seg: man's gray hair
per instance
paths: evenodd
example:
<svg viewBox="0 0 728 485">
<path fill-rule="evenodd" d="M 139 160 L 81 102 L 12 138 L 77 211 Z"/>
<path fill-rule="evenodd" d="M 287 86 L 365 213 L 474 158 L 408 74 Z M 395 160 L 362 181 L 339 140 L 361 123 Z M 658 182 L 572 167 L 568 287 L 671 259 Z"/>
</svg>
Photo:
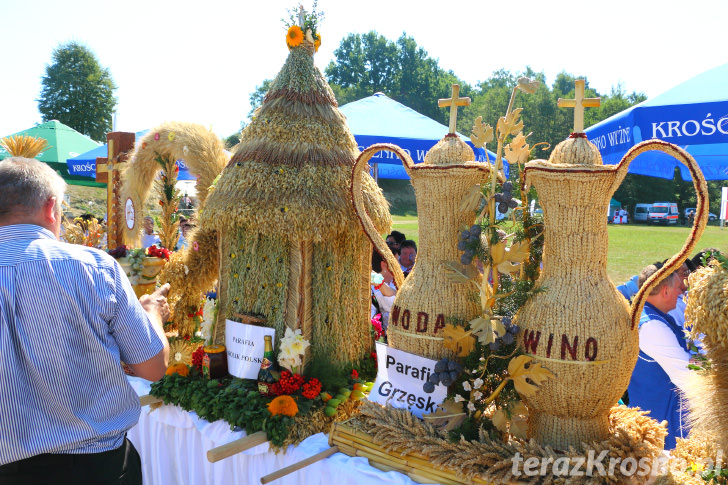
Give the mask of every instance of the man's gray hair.
<svg viewBox="0 0 728 485">
<path fill-rule="evenodd" d="M 668 286 L 671 288 L 677 284 L 677 271 L 675 271 L 662 280 L 657 286 L 653 287 L 649 294 L 650 295 L 654 295 L 658 293 L 664 286 Z M 659 268 L 654 265 L 648 265 L 647 267 L 643 268 L 639 275 L 638 280 L 638 287 L 641 288 L 647 279 L 649 279 L 653 274 L 657 272 Z"/>
<path fill-rule="evenodd" d="M 55 197 L 57 206 L 60 210 L 67 184 L 61 176 L 46 164 L 37 160 L 20 157 L 13 157 L 0 161 L 0 220 L 10 219 L 14 216 L 21 216 L 38 211 L 51 197 Z"/>
</svg>

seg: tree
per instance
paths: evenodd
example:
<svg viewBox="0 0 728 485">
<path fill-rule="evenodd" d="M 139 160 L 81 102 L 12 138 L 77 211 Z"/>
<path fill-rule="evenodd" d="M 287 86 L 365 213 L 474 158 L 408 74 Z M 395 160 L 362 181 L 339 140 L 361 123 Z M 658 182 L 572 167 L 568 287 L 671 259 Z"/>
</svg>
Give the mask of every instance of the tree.
<svg viewBox="0 0 728 485">
<path fill-rule="evenodd" d="M 404 34 L 395 42 L 390 41 L 373 31 L 366 34 L 349 34 L 334 52 L 335 58 L 326 68 L 326 75 L 330 83 L 340 105 L 381 92 L 423 114 L 447 124 L 449 113 L 437 107 L 437 98 L 449 97 L 452 83 L 461 84 L 460 96 L 467 96 L 471 88 L 468 84 L 461 81 L 451 72 L 447 72 L 440 68 L 437 61 L 429 57 L 426 51 L 417 45 L 413 38 Z"/>
<path fill-rule="evenodd" d="M 112 114 L 117 103 L 114 92 L 117 87 L 112 80 L 109 70 L 101 67 L 95 55 L 86 47 L 75 42 L 69 42 L 54 49 L 52 56 L 53 62 L 46 66 L 46 73 L 42 80 L 42 89 L 38 106 L 44 122 L 55 119 L 98 141 L 105 141 L 106 135 L 112 128 Z"/>
<path fill-rule="evenodd" d="M 255 91 L 249 95 L 249 101 L 251 108 L 248 114 L 249 119 L 252 119 L 255 113 L 255 110 L 262 105 L 264 99 L 266 94 L 270 88 L 272 81 L 271 79 L 267 79 L 259 86 L 257 86 Z"/>
</svg>

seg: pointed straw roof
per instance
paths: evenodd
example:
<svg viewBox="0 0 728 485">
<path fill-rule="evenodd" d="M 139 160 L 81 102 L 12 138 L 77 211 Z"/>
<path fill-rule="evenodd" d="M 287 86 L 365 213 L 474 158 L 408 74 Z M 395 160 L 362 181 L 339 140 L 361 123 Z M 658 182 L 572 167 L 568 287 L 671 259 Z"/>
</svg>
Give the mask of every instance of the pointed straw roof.
<svg viewBox="0 0 728 485">
<path fill-rule="evenodd" d="M 283 67 L 271 85 L 270 89 L 252 121 L 244 131 L 236 152 L 211 193 L 200 221 L 205 225 L 225 231 L 242 226 L 254 227 L 263 234 L 322 241 L 330 234 L 359 226 L 353 211 L 349 188 L 352 170 L 359 151 L 353 136 L 345 124 L 345 118 L 338 108 L 334 94 L 320 71 L 313 63 L 313 47 L 304 42 L 301 46 L 293 47 Z M 363 185 L 366 207 L 378 230 L 385 231 L 392 225 L 387 203 L 373 179 L 366 173 Z"/>
</svg>

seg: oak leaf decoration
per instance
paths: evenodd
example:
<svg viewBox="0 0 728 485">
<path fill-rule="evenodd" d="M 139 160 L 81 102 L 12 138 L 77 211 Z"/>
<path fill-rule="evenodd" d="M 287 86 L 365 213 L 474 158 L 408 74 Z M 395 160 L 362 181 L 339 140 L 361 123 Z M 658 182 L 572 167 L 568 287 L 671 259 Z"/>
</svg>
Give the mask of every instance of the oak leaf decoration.
<svg viewBox="0 0 728 485">
<path fill-rule="evenodd" d="M 521 132 L 524 126 L 523 121 L 519 121 L 520 114 L 523 108 L 516 108 L 504 117 L 499 118 L 497 128 L 499 139 L 503 139 L 510 135 L 516 135 Z"/>
<path fill-rule="evenodd" d="M 459 208 L 460 212 L 469 212 L 477 210 L 480 204 L 482 197 L 481 188 L 480 184 L 476 184 L 468 190 L 468 191 L 463 197 L 460 203 Z"/>
<path fill-rule="evenodd" d="M 482 317 L 477 317 L 469 322 L 470 329 L 471 329 L 474 335 L 476 335 L 479 341 L 482 345 L 486 345 L 490 343 L 495 341 L 495 337 L 493 333 L 493 328 L 490 320 Z"/>
<path fill-rule="evenodd" d="M 483 123 L 482 116 L 479 116 L 475 119 L 470 138 L 471 141 L 476 148 L 481 148 L 488 143 L 494 139 L 493 128 L 488 124 Z"/>
<path fill-rule="evenodd" d="M 491 418 L 491 421 L 498 431 L 504 433 L 508 433 L 508 423 L 509 421 L 504 410 L 502 408 L 498 408 Z"/>
<path fill-rule="evenodd" d="M 458 262 L 452 261 L 446 261 L 443 270 L 447 279 L 455 283 L 466 283 L 472 280 L 476 275 L 477 269 L 472 265 L 465 266 Z"/>
<path fill-rule="evenodd" d="M 514 242 L 509 249 L 507 255 L 509 260 L 513 262 L 519 263 L 528 257 L 530 253 L 530 249 L 528 241 L 524 240 Z"/>
<path fill-rule="evenodd" d="M 526 397 L 532 397 L 538 390 L 540 385 L 549 379 L 555 377 L 551 371 L 542 367 L 541 363 L 532 364 L 533 358 L 526 355 L 521 355 L 511 360 L 508 366 L 509 379 L 513 380 L 516 391 L 520 394 Z"/>
<path fill-rule="evenodd" d="M 522 131 L 517 134 L 517 135 L 504 149 L 504 155 L 508 162 L 512 164 L 514 163 L 523 164 L 528 161 L 528 159 L 530 152 L 530 146 L 526 142 L 527 136 L 524 136 Z"/>
<path fill-rule="evenodd" d="M 458 403 L 451 399 L 449 399 L 438 405 L 437 410 L 433 413 L 423 415 L 423 419 L 438 427 L 445 431 L 450 431 L 460 426 L 467 416 L 467 413 L 463 412 L 462 403 Z"/>
<path fill-rule="evenodd" d="M 536 91 L 540 85 L 540 81 L 532 80 L 527 77 L 520 77 L 517 81 L 517 89 L 527 94 L 531 94 L 536 92 Z"/>
<path fill-rule="evenodd" d="M 457 354 L 457 356 L 462 357 L 466 356 L 471 353 L 475 346 L 475 340 L 472 335 L 472 331 L 468 331 L 464 328 L 460 326 L 456 326 L 451 324 L 446 324 L 444 331 L 444 340 L 443 345 Z"/>
</svg>

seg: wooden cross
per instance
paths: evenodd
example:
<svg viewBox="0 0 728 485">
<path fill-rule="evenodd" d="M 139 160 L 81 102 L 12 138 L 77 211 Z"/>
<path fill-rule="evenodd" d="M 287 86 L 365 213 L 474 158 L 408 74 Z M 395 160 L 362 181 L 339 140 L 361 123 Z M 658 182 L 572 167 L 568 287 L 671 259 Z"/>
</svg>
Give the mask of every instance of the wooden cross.
<svg viewBox="0 0 728 485">
<path fill-rule="evenodd" d="M 467 97 L 462 98 L 458 97 L 459 93 L 459 85 L 453 83 L 452 88 L 452 97 L 447 99 L 438 99 L 438 107 L 450 107 L 449 134 L 455 134 L 456 130 L 457 114 L 457 106 L 467 106 L 471 104 L 471 99 Z"/>
<path fill-rule="evenodd" d="M 565 99 L 559 98 L 557 104 L 558 107 L 570 107 L 575 109 L 574 114 L 574 133 L 583 133 L 583 124 L 584 107 L 600 107 L 600 98 L 584 98 L 585 81 L 581 79 L 575 81 L 575 99 Z"/>
<path fill-rule="evenodd" d="M 120 179 L 119 164 L 127 161 L 127 153 L 134 149 L 135 133 L 113 132 L 107 134 L 108 152 L 107 158 L 96 158 L 96 182 L 107 183 L 107 244 L 109 249 L 113 249 L 122 244 L 121 233 L 118 222 L 121 205 L 119 199 L 120 193 Z"/>
</svg>

